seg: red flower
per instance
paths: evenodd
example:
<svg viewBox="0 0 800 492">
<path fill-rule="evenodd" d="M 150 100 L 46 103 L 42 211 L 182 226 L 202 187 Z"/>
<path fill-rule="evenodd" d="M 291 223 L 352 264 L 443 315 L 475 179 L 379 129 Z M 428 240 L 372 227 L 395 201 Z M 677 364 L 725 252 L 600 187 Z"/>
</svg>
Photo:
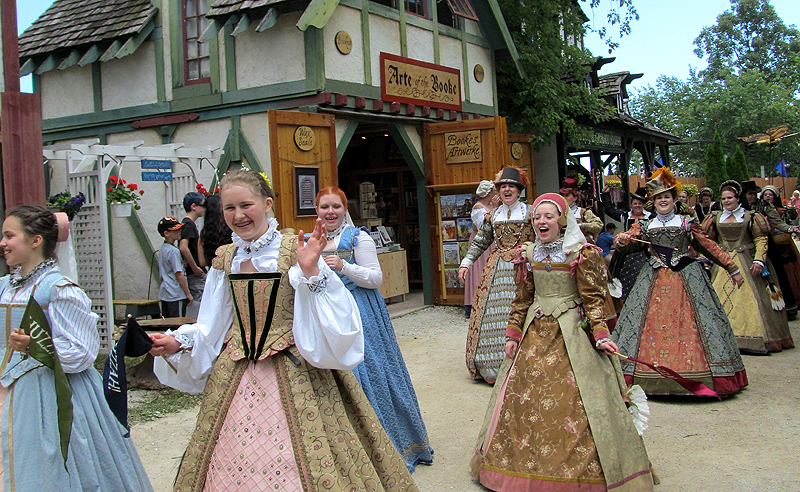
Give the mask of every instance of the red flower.
<svg viewBox="0 0 800 492">
<path fill-rule="evenodd" d="M 142 195 L 144 194 L 144 190 L 139 190 L 139 194 Z"/>
<path fill-rule="evenodd" d="M 198 190 L 202 189 L 203 186 L 202 183 L 198 183 L 196 186 L 197 191 Z"/>
<path fill-rule="evenodd" d="M 127 188 L 132 190 L 136 190 L 138 189 L 138 185 L 134 184 L 136 183 L 132 183 L 127 185 Z"/>
<path fill-rule="evenodd" d="M 114 175 L 112 175 L 109 177 L 109 181 L 113 182 L 117 181 L 118 178 Z"/>
<path fill-rule="evenodd" d="M 107 189 L 107 192 L 111 192 L 112 190 L 111 186 L 110 188 L 109 186 Z"/>
<path fill-rule="evenodd" d="M 120 178 L 119 181 L 120 184 L 125 185 L 126 183 L 126 181 L 125 180 Z"/>
<path fill-rule="evenodd" d="M 216 187 L 214 191 L 214 193 L 219 193 L 219 187 Z"/>
</svg>

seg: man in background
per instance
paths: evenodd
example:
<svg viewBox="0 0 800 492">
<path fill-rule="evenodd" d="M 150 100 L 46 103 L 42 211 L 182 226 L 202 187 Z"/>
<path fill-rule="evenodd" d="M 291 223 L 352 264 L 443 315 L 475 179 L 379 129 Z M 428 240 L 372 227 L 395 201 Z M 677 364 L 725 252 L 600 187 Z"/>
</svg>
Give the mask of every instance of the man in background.
<svg viewBox="0 0 800 492">
<path fill-rule="evenodd" d="M 205 270 L 199 266 L 198 249 L 199 232 L 196 223 L 197 219 L 205 215 L 205 196 L 197 192 L 189 192 L 184 196 L 183 205 L 187 215 L 182 219 L 181 236 L 179 243 L 179 248 L 186 267 L 186 277 L 193 302 L 187 309 L 187 316 L 197 317 L 205 280 Z"/>
</svg>

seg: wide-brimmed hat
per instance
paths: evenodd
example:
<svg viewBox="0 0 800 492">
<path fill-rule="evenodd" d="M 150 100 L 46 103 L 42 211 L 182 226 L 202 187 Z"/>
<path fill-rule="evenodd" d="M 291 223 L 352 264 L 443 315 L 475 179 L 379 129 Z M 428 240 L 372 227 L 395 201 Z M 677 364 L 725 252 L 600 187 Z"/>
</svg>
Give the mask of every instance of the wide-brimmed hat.
<svg viewBox="0 0 800 492">
<path fill-rule="evenodd" d="M 702 196 L 706 195 L 712 198 L 713 198 L 714 194 L 712 189 L 709 187 L 704 187 L 698 192 L 698 197 L 702 197 Z"/>
<path fill-rule="evenodd" d="M 726 189 L 730 189 L 734 192 L 737 197 L 742 194 L 742 185 L 735 180 L 727 180 L 720 185 L 720 193 Z"/>
<path fill-rule="evenodd" d="M 497 189 L 503 184 L 512 184 L 516 186 L 521 190 L 525 188 L 527 184 L 527 175 L 524 170 L 514 166 L 510 166 L 502 169 L 494 184 Z"/>
<path fill-rule="evenodd" d="M 646 183 L 647 195 L 651 199 L 659 194 L 672 189 L 676 189 L 676 194 L 680 192 L 681 186 L 677 179 L 667 167 L 662 167 L 655 171 L 652 175 L 651 179 Z"/>
<path fill-rule="evenodd" d="M 579 187 L 579 181 L 573 178 L 565 178 L 562 182 L 559 191 L 560 195 L 566 195 L 574 191 L 577 191 Z"/>
<path fill-rule="evenodd" d="M 750 180 L 746 181 L 741 181 L 741 192 L 748 192 L 753 191 L 751 192 L 757 193 L 761 192 L 762 188 L 757 185 L 755 181 Z"/>
<path fill-rule="evenodd" d="M 637 187 L 636 191 L 633 193 L 631 193 L 631 199 L 637 199 L 642 201 L 643 202 L 647 202 L 647 197 L 646 199 L 647 192 L 646 188 L 639 186 L 641 187 Z"/>
</svg>

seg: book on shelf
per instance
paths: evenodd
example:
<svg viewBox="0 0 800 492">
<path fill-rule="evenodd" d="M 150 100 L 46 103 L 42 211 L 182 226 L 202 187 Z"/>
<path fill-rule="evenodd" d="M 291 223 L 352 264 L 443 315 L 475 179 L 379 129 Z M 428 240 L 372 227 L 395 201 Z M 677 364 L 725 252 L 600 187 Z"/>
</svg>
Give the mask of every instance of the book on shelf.
<svg viewBox="0 0 800 492">
<path fill-rule="evenodd" d="M 472 220 L 469 218 L 457 218 L 457 232 L 458 240 L 463 241 L 468 240 L 472 232 Z"/>
<path fill-rule="evenodd" d="M 448 268 L 444 270 L 445 282 L 445 288 L 459 288 L 463 287 L 458 275 L 459 268 Z"/>
<path fill-rule="evenodd" d="M 453 214 L 462 217 L 468 217 L 470 216 L 473 204 L 473 194 L 457 194 L 456 197 L 456 213 Z"/>
<path fill-rule="evenodd" d="M 443 260 L 445 265 L 460 265 L 460 252 L 459 243 L 455 242 L 444 242 L 442 246 L 443 250 Z"/>
<path fill-rule="evenodd" d="M 457 239 L 456 220 L 441 220 L 442 241 L 450 241 Z"/>
<path fill-rule="evenodd" d="M 451 217 L 455 216 L 456 204 L 456 195 L 440 195 L 440 201 L 441 217 Z"/>
</svg>

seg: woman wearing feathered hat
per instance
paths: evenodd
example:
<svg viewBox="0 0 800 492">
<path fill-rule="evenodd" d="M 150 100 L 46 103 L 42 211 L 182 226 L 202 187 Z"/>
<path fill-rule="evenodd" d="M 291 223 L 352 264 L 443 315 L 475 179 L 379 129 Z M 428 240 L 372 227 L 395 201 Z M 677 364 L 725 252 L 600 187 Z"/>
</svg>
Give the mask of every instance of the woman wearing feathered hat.
<svg viewBox="0 0 800 492">
<path fill-rule="evenodd" d="M 686 378 L 699 380 L 720 394 L 733 394 L 747 385 L 747 377 L 731 326 L 718 297 L 700 265 L 689 256 L 690 245 L 720 266 L 720 273 L 738 287 L 744 282 L 738 265 L 704 233 L 684 203 L 676 201 L 680 185 L 669 169 L 664 167 L 656 171 L 646 185 L 648 196 L 656 209 L 654 217 L 637 223 L 629 231 L 620 234 L 614 239 L 619 250 L 646 250 L 649 258 L 624 305 L 612 338 L 619 346 L 621 354 L 671 368 Z M 648 367 L 624 359 L 622 367 L 627 383 L 640 385 L 648 394 L 690 394 L 686 388 Z"/>
<path fill-rule="evenodd" d="M 614 351 L 618 348 L 608 337 L 608 328 L 605 323 L 606 268 L 597 247 L 587 243 L 565 201 L 559 194 L 549 193 L 537 198 L 533 205 L 532 221 L 536 237 L 535 242 L 525 244 L 519 267 L 525 279 L 518 284 L 506 330 L 505 361 L 497 380 L 471 464 L 472 473 L 484 486 L 496 491 L 548 490 L 616 490 L 647 491 L 653 489 L 653 478 L 644 444 L 622 398 L 627 391 Z"/>
<path fill-rule="evenodd" d="M 742 194 L 742 186 L 733 179 L 723 182 L 720 189 L 723 210 L 713 212 L 704 219 L 702 226 L 710 238 L 716 241 L 722 249 L 731 254 L 745 281 L 743 289 L 732 289 L 729 277 L 715 267 L 712 271 L 712 283 L 724 306 L 733 327 L 740 350 L 758 353 L 777 351 L 795 346 L 790 333 L 783 300 L 775 270 L 766 253 L 770 224 L 764 216 L 751 210 L 745 210 L 738 199 Z"/>
<path fill-rule="evenodd" d="M 527 176 L 524 170 L 516 167 L 506 167 L 496 177 L 495 185 L 502 203 L 489 214 L 472 242 L 459 270 L 460 280 L 464 282 L 470 266 L 494 243 L 496 248 L 488 258 L 474 296 L 467 337 L 466 358 L 467 367 L 473 379 L 481 378 L 490 383 L 494 383 L 504 356 L 505 330 L 515 289 L 513 266 L 511 262 L 517 255 L 517 246 L 533 239 L 533 233 L 529 219 L 529 206 L 519 200 L 520 193 L 527 185 Z"/>
</svg>

